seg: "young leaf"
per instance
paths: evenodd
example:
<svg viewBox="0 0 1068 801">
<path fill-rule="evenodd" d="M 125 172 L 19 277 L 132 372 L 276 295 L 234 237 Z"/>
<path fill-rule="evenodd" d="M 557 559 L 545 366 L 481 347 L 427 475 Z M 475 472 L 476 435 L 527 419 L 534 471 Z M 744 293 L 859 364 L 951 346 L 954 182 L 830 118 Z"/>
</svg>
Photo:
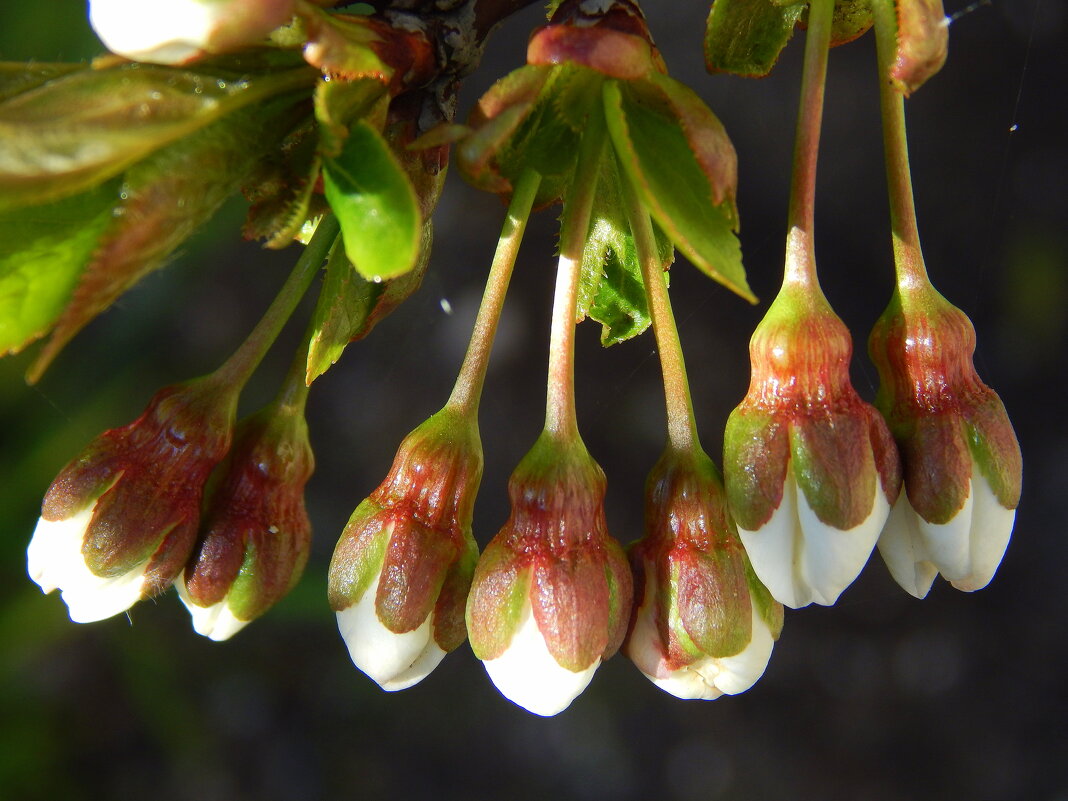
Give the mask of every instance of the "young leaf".
<svg viewBox="0 0 1068 801">
<path fill-rule="evenodd" d="M 319 125 L 320 151 L 323 156 L 335 157 L 341 152 L 351 124 L 358 119 L 365 119 L 377 130 L 381 130 L 385 122 L 388 99 L 385 84 L 374 78 L 363 78 L 351 81 L 335 80 L 319 82 L 315 92 L 315 115 Z"/>
<path fill-rule="evenodd" d="M 280 93 L 310 87 L 317 76 L 311 69 L 301 69 L 232 81 L 183 70 L 134 63 L 101 70 L 79 70 L 0 102 L 0 209 L 45 202 L 78 193 L 116 175 L 154 151 L 193 132 L 242 107 Z"/>
<path fill-rule="evenodd" d="M 608 150 L 604 154 L 591 216 L 590 230 L 584 250 L 576 313 L 578 320 L 588 316 L 602 324 L 601 344 L 606 347 L 639 335 L 649 326 L 650 320 L 641 269 L 633 239 L 622 204 L 619 172 L 614 151 Z M 657 232 L 657 245 L 665 269 L 672 260 L 674 249 L 670 241 Z"/>
<path fill-rule="evenodd" d="M 413 269 L 418 255 L 422 222 L 416 195 L 403 169 L 384 138 L 369 124 L 361 120 L 353 126 L 340 155 L 324 159 L 323 173 L 325 194 L 340 223 L 347 255 L 361 275 L 376 282 L 396 277 Z"/>
<path fill-rule="evenodd" d="M 75 71 L 87 69 L 88 65 L 81 63 L 0 62 L 0 101 L 33 89 L 49 81 Z"/>
<path fill-rule="evenodd" d="M 608 129 L 626 179 L 631 181 L 639 196 L 663 231 L 696 267 L 748 300 L 755 300 L 747 284 L 738 241 L 732 230 L 734 208 L 726 201 L 716 206 L 713 197 L 713 189 L 677 119 L 639 101 L 631 89 L 616 81 L 606 81 L 604 99 Z"/>
<path fill-rule="evenodd" d="M 332 250 L 326 268 L 326 275 L 313 316 L 313 335 L 309 346 L 306 379 L 308 386 L 337 362 L 348 343 L 366 336 L 379 321 L 383 319 L 420 286 L 428 264 L 432 238 L 432 223 L 427 221 L 423 228 L 419 260 L 415 268 L 398 278 L 379 282 L 370 281 L 361 276 L 353 267 L 339 241 Z"/>
<path fill-rule="evenodd" d="M 123 177 L 120 200 L 89 259 L 73 297 L 57 323 L 56 328 L 27 375 L 34 382 L 71 338 L 144 276 L 162 266 L 168 256 L 237 191 L 264 151 L 277 142 L 276 137 L 264 136 L 264 131 L 286 131 L 292 124 L 294 109 L 289 103 L 272 115 L 266 113 L 269 104 L 239 111 L 157 153 L 129 169 Z"/>
<path fill-rule="evenodd" d="M 762 77 L 769 73 L 789 39 L 804 10 L 804 4 L 781 6 L 770 0 L 714 0 L 707 22 L 704 43 L 705 64 L 710 72 L 728 72 L 749 77 Z"/>
<path fill-rule="evenodd" d="M 49 204 L 0 213 L 0 355 L 16 352 L 48 331 L 66 303 L 88 258 L 96 247 L 102 233 L 112 219 L 111 209 L 118 197 L 120 180 L 115 179 L 84 193 Z"/>
</svg>

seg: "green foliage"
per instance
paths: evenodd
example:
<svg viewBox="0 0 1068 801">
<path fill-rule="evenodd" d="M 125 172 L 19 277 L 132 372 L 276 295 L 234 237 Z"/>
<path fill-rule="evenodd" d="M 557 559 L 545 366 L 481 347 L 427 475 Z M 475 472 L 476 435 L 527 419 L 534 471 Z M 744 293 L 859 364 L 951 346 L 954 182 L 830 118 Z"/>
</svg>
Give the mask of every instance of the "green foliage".
<svg viewBox="0 0 1068 801">
<path fill-rule="evenodd" d="M 325 195 L 340 223 L 348 258 L 362 276 L 375 282 L 403 275 L 414 267 L 418 256 L 422 224 L 417 197 L 402 167 L 381 134 L 364 120 L 353 125 L 340 155 L 325 158 L 323 169 Z"/>
<path fill-rule="evenodd" d="M 712 187 L 681 127 L 671 118 L 646 104 L 626 83 L 611 81 L 605 85 L 604 102 L 608 129 L 623 169 L 656 222 L 693 264 L 711 277 L 747 299 L 755 300 L 747 284 L 738 241 L 733 232 L 733 209 L 729 203 L 714 204 Z"/>
<path fill-rule="evenodd" d="M 710 71 L 722 71 L 750 77 L 761 77 L 769 73 L 792 34 L 804 10 L 803 4 L 782 5 L 770 0 L 715 0 L 708 17 L 704 41 L 705 62 Z"/>
<path fill-rule="evenodd" d="M 46 333 L 69 299 L 84 265 L 96 247 L 101 234 L 113 220 L 111 209 L 119 194 L 119 179 L 114 179 L 87 192 L 45 205 L 6 210 L 0 214 L 0 355 L 18 351 L 27 343 Z"/>
<path fill-rule="evenodd" d="M 214 122 L 232 111 L 283 92 L 310 87 L 315 73 L 302 69 L 236 80 L 165 67 L 132 63 L 101 70 L 85 69 L 74 71 L 5 100 L 0 106 L 0 209 L 47 202 L 81 192 L 118 174 L 147 155 Z"/>
<path fill-rule="evenodd" d="M 419 287 L 428 265 L 432 238 L 432 226 L 429 221 L 424 224 L 418 262 L 413 270 L 395 279 L 376 282 L 365 278 L 356 271 L 349 260 L 339 238 L 329 256 L 324 283 L 312 319 L 313 332 L 308 351 L 306 380 L 309 385 L 337 362 L 348 343 L 366 336 L 380 320 L 386 316 Z"/>
</svg>

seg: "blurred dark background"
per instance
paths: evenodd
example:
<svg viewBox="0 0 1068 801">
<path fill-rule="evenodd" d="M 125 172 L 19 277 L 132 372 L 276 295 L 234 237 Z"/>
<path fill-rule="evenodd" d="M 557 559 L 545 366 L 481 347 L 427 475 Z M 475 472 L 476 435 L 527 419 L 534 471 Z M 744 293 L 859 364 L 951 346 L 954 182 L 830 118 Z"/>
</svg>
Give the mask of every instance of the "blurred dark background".
<svg viewBox="0 0 1068 801">
<path fill-rule="evenodd" d="M 766 675 L 750 692 L 709 703 L 679 701 L 654 688 L 622 657 L 603 665 L 588 690 L 556 719 L 536 719 L 500 697 L 465 644 L 415 689 L 386 695 L 351 666 L 325 599 L 325 571 L 334 542 L 352 509 L 383 478 L 400 438 L 443 403 L 460 362 L 504 209 L 452 177 L 439 210 L 432 268 L 421 291 L 315 385 L 308 413 L 319 466 L 307 493 L 317 539 L 307 572 L 296 592 L 225 645 L 197 636 L 173 593 L 110 621 L 83 626 L 71 623 L 58 596 L 43 597 L 25 575 L 25 553 L 44 491 L 59 468 L 99 431 L 132 420 L 158 386 L 209 371 L 244 337 L 283 280 L 298 251 L 266 252 L 236 235 L 244 209 L 236 201 L 165 270 L 150 277 L 81 335 L 35 388 L 21 381 L 33 351 L 0 362 L 0 799 L 83 799 L 441 799 L 1068 799 L 1068 647 L 1065 591 L 1068 426 L 1063 423 L 1068 244 L 1067 8 L 1060 0 L 995 0 L 966 11 L 952 24 L 949 64 L 908 103 L 916 194 L 928 266 L 938 288 L 972 317 L 979 335 L 977 366 L 1008 406 L 1025 454 L 1024 494 L 1012 543 L 992 585 L 968 596 L 939 581 L 922 603 L 897 588 L 876 556 L 835 607 L 790 612 Z M 707 3 L 649 3 L 650 26 L 673 74 L 693 86 L 721 116 L 739 152 L 742 241 L 751 283 L 763 303 L 752 308 L 679 261 L 673 273 L 673 290 L 706 448 L 718 454 L 724 420 L 748 387 L 747 339 L 779 283 L 801 43 L 797 36 L 771 78 L 755 81 L 704 74 L 699 48 Z M 832 53 L 819 184 L 817 250 L 825 291 L 859 343 L 853 371 L 860 394 L 872 398 L 877 380 L 861 343 L 890 295 L 891 262 L 871 35 Z M 506 477 L 541 429 L 555 215 L 542 212 L 529 227 L 481 408 L 487 468 L 476 514 L 476 536 L 483 545 L 507 517 Z M 662 394 L 651 336 L 601 352 L 595 324 L 579 328 L 578 397 L 584 439 L 609 476 L 609 528 L 624 543 L 640 536 L 642 482 L 663 446 Z M 0 59 L 77 60 L 99 52 L 77 0 L 5 4 L 0 11 Z M 527 32 L 540 21 L 536 6 L 504 24 L 461 96 L 464 113 L 493 80 L 523 62 Z M 295 323 L 250 386 L 243 408 L 254 409 L 275 390 L 303 323 Z M 948 13 L 964 11 L 965 2 L 947 0 Z"/>
</svg>

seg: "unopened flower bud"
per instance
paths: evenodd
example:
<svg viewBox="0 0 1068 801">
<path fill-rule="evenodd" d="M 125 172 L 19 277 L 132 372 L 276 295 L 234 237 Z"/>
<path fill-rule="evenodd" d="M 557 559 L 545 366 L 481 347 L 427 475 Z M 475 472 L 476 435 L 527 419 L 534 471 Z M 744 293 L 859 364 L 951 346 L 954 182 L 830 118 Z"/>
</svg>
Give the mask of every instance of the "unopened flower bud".
<svg viewBox="0 0 1068 801">
<path fill-rule="evenodd" d="M 1020 496 L 1022 467 L 1020 447 L 1000 397 L 980 380 L 973 365 L 975 332 L 967 316 L 928 285 L 897 293 L 873 330 L 868 347 L 882 379 L 876 402 L 885 416 L 901 451 L 904 468 L 904 487 L 879 542 L 880 551 L 895 580 L 913 596 L 924 598 L 938 572 L 960 590 L 973 591 L 988 585 L 1000 563 L 1010 537 Z"/>
<path fill-rule="evenodd" d="M 478 553 L 471 531 L 471 520 L 483 463 L 477 423 L 447 406 L 411 433 L 401 445 L 387 478 L 354 512 L 338 542 L 330 567 L 329 599 L 353 662 L 384 689 L 392 691 L 410 687 L 425 678 L 448 652 L 459 646 L 465 638 L 464 605 Z"/>
<path fill-rule="evenodd" d="M 730 415 L 725 434 L 724 476 L 729 506 L 756 574 L 776 599 L 794 609 L 813 603 L 832 605 L 865 565 L 900 489 L 900 460 L 884 420 L 872 406 L 862 401 L 849 381 L 849 365 L 852 349 L 849 333 L 818 290 L 786 285 L 751 338 L 752 377 L 746 398 Z"/>
<path fill-rule="evenodd" d="M 587 686 L 599 664 L 618 650 L 626 630 L 631 605 L 632 579 L 621 546 L 608 535 L 603 506 L 606 484 L 603 473 L 579 441 L 565 442 L 545 432 L 512 474 L 508 487 L 512 506 L 510 519 L 490 543 L 478 563 L 467 604 L 467 625 L 472 648 L 503 695 L 537 715 L 548 716 L 561 712 Z"/>
<path fill-rule="evenodd" d="M 59 588 L 74 622 L 98 621 L 126 610 L 137 601 L 163 592 L 181 571 L 195 542 L 204 483 L 230 447 L 237 393 L 221 389 L 210 377 L 162 389 L 150 402 L 143 414 L 128 426 L 104 432 L 63 469 L 45 495 L 41 517 L 27 551 L 29 576 L 47 593 Z"/>
<path fill-rule="evenodd" d="M 163 64 L 183 64 L 207 53 L 223 53 L 260 43 L 271 31 L 289 21 L 297 4 L 295 0 L 133 0 L 91 0 L 89 13 L 91 25 L 106 47 L 114 53 L 133 60 Z"/>
<path fill-rule="evenodd" d="M 680 698 L 710 700 L 749 689 L 764 672 L 783 624 L 783 606 L 773 599 L 753 573 L 727 510 L 725 497 L 713 464 L 704 453 L 681 455 L 668 450 L 649 476 L 646 492 L 646 536 L 629 549 L 635 577 L 635 610 L 623 651 L 656 686 Z"/>
<path fill-rule="evenodd" d="M 176 584 L 181 599 L 192 616 L 195 631 L 218 642 L 230 637 L 286 595 L 298 581 L 307 560 L 311 529 L 304 501 L 304 488 L 315 467 L 302 410 L 284 406 L 272 406 L 238 424 L 233 448 L 209 494 L 199 540 L 187 566 Z"/>
</svg>

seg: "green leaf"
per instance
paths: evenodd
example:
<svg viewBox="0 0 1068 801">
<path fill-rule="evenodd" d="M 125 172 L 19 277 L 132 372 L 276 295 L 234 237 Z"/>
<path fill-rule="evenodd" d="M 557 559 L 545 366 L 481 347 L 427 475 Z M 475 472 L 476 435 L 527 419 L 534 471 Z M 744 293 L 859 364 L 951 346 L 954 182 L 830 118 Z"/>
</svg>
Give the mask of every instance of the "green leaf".
<svg viewBox="0 0 1068 801">
<path fill-rule="evenodd" d="M 308 352 L 306 379 L 308 386 L 337 362 L 348 343 L 366 336 L 379 321 L 383 319 L 420 286 L 428 264 L 432 238 L 432 224 L 429 220 L 424 224 L 419 261 L 414 269 L 398 278 L 379 282 L 370 281 L 361 276 L 353 267 L 339 241 L 332 250 L 326 266 L 326 275 L 312 319 L 313 333 Z"/>
<path fill-rule="evenodd" d="M 470 124 L 475 132 L 458 147 L 457 161 L 465 177 L 477 187 L 502 194 L 509 194 L 513 184 L 528 168 L 543 176 L 534 205 L 543 206 L 561 199 L 572 176 L 580 138 L 590 114 L 602 114 L 599 95 L 604 76 L 580 65 L 567 64 L 553 66 L 529 65 L 512 72 L 488 91 L 472 114 Z"/>
<path fill-rule="evenodd" d="M 380 281 L 401 275 L 414 268 L 418 256 L 422 223 L 417 197 L 403 169 L 384 138 L 366 122 L 361 120 L 353 126 L 340 155 L 324 159 L 323 173 L 325 194 L 340 223 L 347 255 L 361 275 L 371 280 Z"/>
<path fill-rule="evenodd" d="M 714 0 L 706 25 L 704 48 L 706 67 L 711 72 L 728 72 L 749 77 L 761 77 L 769 73 L 792 34 L 805 8 L 804 4 L 781 6 L 769 0 Z"/>
<path fill-rule="evenodd" d="M 381 130 L 385 123 L 388 98 L 385 85 L 375 78 L 364 78 L 353 81 L 335 80 L 320 82 L 316 88 L 315 97 L 315 115 L 319 124 L 320 152 L 325 156 L 335 157 L 342 151 L 351 124 L 358 119 L 365 119 L 377 130 Z"/>
<path fill-rule="evenodd" d="M 830 46 L 835 47 L 855 40 L 872 27 L 873 21 L 871 0 L 836 0 L 833 14 Z"/>
<path fill-rule="evenodd" d="M 103 70 L 80 70 L 0 102 L 0 209 L 45 202 L 78 193 L 116 175 L 154 151 L 196 131 L 242 107 L 280 93 L 310 87 L 317 74 L 305 68 L 240 80 L 230 80 L 167 67 L 131 63 Z"/>
<path fill-rule="evenodd" d="M 640 101 L 631 88 L 616 81 L 606 81 L 604 99 L 608 129 L 619 160 L 642 201 L 663 231 L 696 267 L 748 300 L 755 300 L 747 284 L 738 241 L 732 230 L 734 208 L 727 200 L 717 206 L 713 199 L 713 189 L 678 120 Z"/>
<path fill-rule="evenodd" d="M 119 183 L 117 179 L 86 192 L 51 204 L 0 213 L 0 355 L 18 351 L 31 341 L 45 334 L 63 309 L 86 262 L 97 245 L 103 231 L 112 220 L 111 209 L 118 196 Z"/>
<path fill-rule="evenodd" d="M 602 324 L 601 344 L 607 347 L 641 334 L 651 324 L 641 268 L 623 204 L 619 173 L 614 151 L 609 150 L 604 153 L 591 216 L 590 229 L 583 255 L 576 315 L 578 319 L 588 316 Z M 674 250 L 670 241 L 657 230 L 658 251 L 665 269 L 671 262 Z"/>
<path fill-rule="evenodd" d="M 49 81 L 75 71 L 87 69 L 89 65 L 78 63 L 0 62 L 0 101 L 4 100 L 35 88 Z"/>
<path fill-rule="evenodd" d="M 147 274 L 161 267 L 174 250 L 215 213 L 222 203 L 239 189 L 260 158 L 292 124 L 294 115 L 302 112 L 286 102 L 280 110 L 274 103 L 242 110 L 162 150 L 130 168 L 123 177 L 119 199 L 86 264 L 72 298 L 57 323 L 56 328 L 29 372 L 31 382 L 37 379 L 57 354 L 81 329 Z M 264 131 L 277 131 L 274 136 L 265 135 Z"/>
</svg>

